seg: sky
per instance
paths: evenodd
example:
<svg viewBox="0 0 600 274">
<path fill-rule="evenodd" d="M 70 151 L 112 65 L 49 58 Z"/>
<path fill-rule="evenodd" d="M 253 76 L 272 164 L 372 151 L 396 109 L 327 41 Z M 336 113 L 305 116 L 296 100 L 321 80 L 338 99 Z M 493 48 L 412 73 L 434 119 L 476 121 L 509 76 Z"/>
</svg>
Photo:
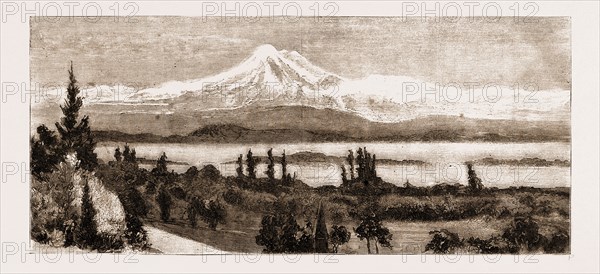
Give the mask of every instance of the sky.
<svg viewBox="0 0 600 274">
<path fill-rule="evenodd" d="M 505 17 L 497 22 L 489 22 L 477 17 L 473 23 L 465 19 L 455 23 L 430 21 L 423 23 L 419 17 L 403 21 L 398 17 L 340 17 L 331 22 L 318 22 L 309 16 L 292 23 L 281 18 L 262 18 L 254 22 L 215 19 L 204 21 L 199 17 L 136 17 L 134 22 L 117 22 L 111 17 L 106 17 L 98 22 L 87 22 L 81 18 L 65 18 L 58 20 L 31 20 L 30 55 L 31 80 L 46 85 L 66 84 L 69 61 L 73 60 L 76 76 L 82 86 L 123 84 L 142 88 L 157 86 L 164 82 L 197 79 L 216 74 L 236 65 L 250 55 L 257 46 L 271 43 L 276 49 L 296 50 L 313 63 L 331 72 L 347 78 L 362 78 L 372 74 L 400 75 L 437 83 L 492 83 L 506 86 L 534 84 L 541 89 L 571 89 L 570 19 L 566 17 L 539 17 L 537 22 L 517 22 L 511 17 Z"/>
</svg>

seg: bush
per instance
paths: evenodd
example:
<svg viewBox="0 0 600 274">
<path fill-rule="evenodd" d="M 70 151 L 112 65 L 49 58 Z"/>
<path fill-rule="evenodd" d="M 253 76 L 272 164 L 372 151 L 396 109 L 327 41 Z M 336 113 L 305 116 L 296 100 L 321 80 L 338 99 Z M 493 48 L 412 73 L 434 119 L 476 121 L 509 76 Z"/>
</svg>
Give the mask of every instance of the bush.
<svg viewBox="0 0 600 274">
<path fill-rule="evenodd" d="M 461 240 L 457 234 L 444 229 L 428 232 L 433 236 L 432 240 L 425 246 L 425 251 L 432 251 L 436 254 L 441 254 L 454 253 L 460 248 L 464 246 L 463 240 Z"/>
<path fill-rule="evenodd" d="M 484 240 L 477 238 L 470 237 L 467 242 L 471 248 L 473 248 L 475 252 L 483 254 L 495 254 L 512 253 L 516 253 L 514 245 L 510 244 L 507 240 L 501 237 L 494 236 L 488 239 Z"/>
<path fill-rule="evenodd" d="M 70 246 L 77 242 L 83 247 L 101 250 L 112 250 L 120 245 L 118 240 L 124 234 L 126 226 L 124 210 L 118 197 L 113 193 L 105 188 L 102 183 L 93 173 L 77 168 L 77 161 L 75 155 L 68 155 L 65 162 L 59 164 L 56 171 L 47 175 L 43 181 L 32 177 L 31 222 L 31 234 L 33 239 L 40 242 L 57 246 Z M 83 219 L 85 224 L 89 228 L 95 226 L 95 233 L 81 227 Z M 80 235 L 76 238 L 74 234 L 76 229 Z M 86 203 L 82 200 L 87 192 Z M 97 213 L 88 215 L 82 213 L 93 212 Z M 93 239 L 92 234 L 100 238 Z"/>
<path fill-rule="evenodd" d="M 548 253 L 565 253 L 569 247 L 570 245 L 570 239 L 569 234 L 565 231 L 559 231 L 551 236 L 550 240 L 544 245 L 544 251 Z"/>
<path fill-rule="evenodd" d="M 208 225 L 211 230 L 216 230 L 218 224 L 224 224 L 226 219 L 227 213 L 225 207 L 221 204 L 213 200 L 211 200 L 205 208 L 201 212 L 201 217 Z"/>
<path fill-rule="evenodd" d="M 515 247 L 512 251 L 518 252 L 518 250 L 524 249 L 528 251 L 537 251 L 543 246 L 544 242 L 544 236 L 539 233 L 539 227 L 537 223 L 532 218 L 528 216 L 529 217 L 516 217 L 513 221 L 510 227 L 504 230 L 502 237 Z"/>
</svg>

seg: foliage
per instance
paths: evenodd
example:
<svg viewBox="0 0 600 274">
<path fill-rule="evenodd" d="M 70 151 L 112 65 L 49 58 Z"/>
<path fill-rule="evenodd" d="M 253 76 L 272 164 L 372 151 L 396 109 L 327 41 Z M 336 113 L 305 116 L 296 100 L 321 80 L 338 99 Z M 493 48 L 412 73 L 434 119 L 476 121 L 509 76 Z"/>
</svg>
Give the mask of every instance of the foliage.
<svg viewBox="0 0 600 274">
<path fill-rule="evenodd" d="M 82 98 L 79 95 L 80 91 L 73 72 L 72 62 L 69 72 L 69 83 L 67 89 L 67 97 L 63 105 L 60 105 L 63 115 L 60 122 L 55 123 L 61 139 L 62 152 L 67 153 L 75 151 L 80 162 L 79 166 L 84 169 L 88 170 L 92 170 L 98 165 L 97 156 L 94 150 L 96 143 L 93 138 L 89 124 L 89 116 L 84 116 L 78 124 L 79 109 L 80 110 L 83 104 Z"/>
<path fill-rule="evenodd" d="M 287 172 L 287 162 L 286 157 L 285 150 L 284 150 L 281 157 L 281 163 L 282 175 L 281 180 L 285 183 L 289 183 L 288 177 L 289 175 Z"/>
<path fill-rule="evenodd" d="M 432 240 L 425 246 L 425 252 L 430 250 L 437 254 L 441 254 L 454 253 L 459 248 L 464 246 L 463 240 L 459 238 L 458 234 L 451 232 L 445 229 L 441 229 L 443 230 L 429 232 L 429 234 L 433 236 Z"/>
<path fill-rule="evenodd" d="M 167 162 L 167 158 L 166 153 L 163 152 L 163 153 L 159 158 L 157 161 L 156 167 L 152 170 L 152 173 L 158 176 L 164 176 L 168 174 Z"/>
<path fill-rule="evenodd" d="M 267 169 L 265 172 L 265 173 L 270 180 L 274 180 L 275 171 L 274 168 L 274 160 L 272 152 L 272 148 L 270 149 L 269 149 L 267 153 L 268 157 L 268 162 Z"/>
<path fill-rule="evenodd" d="M 374 213 L 370 213 L 362 217 L 359 225 L 354 230 L 357 236 L 361 240 L 366 239 L 367 243 L 367 249 L 369 254 L 371 254 L 371 242 L 374 241 L 377 255 L 379 252 L 378 244 L 384 247 L 392 248 L 391 241 L 393 235 L 390 232 L 388 228 L 384 227 L 379 217 Z"/>
<path fill-rule="evenodd" d="M 91 201 L 89 183 L 85 182 L 83 189 L 81 208 L 81 218 L 76 231 L 77 245 L 84 248 L 89 247 L 97 247 L 98 238 L 97 233 L 98 235 L 96 224 L 94 220 L 96 213 Z"/>
<path fill-rule="evenodd" d="M 315 251 L 314 243 L 315 239 L 312 233 L 313 227 L 311 222 L 307 222 L 305 226 L 301 228 L 292 214 L 280 212 L 272 215 L 263 216 L 259 233 L 255 238 L 257 244 L 265 247 L 263 252 L 268 253 L 310 253 Z"/>
<path fill-rule="evenodd" d="M 38 138 L 33 137 L 31 141 L 31 171 L 33 176 L 40 178 L 43 173 L 49 173 L 55 171 L 58 165 L 62 160 L 63 153 L 59 152 L 60 146 L 60 141 L 52 130 L 50 130 L 44 125 L 40 125 L 37 129 Z"/>
<path fill-rule="evenodd" d="M 505 230 L 502 236 L 505 239 L 515 247 L 511 251 L 517 252 L 521 249 L 524 249 L 528 251 L 535 251 L 539 249 L 543 246 L 545 240 L 543 236 L 539 232 L 539 227 L 537 223 L 531 217 L 527 216 L 528 217 L 515 217 L 510 227 Z"/>
<path fill-rule="evenodd" d="M 216 230 L 218 224 L 224 224 L 226 219 L 227 213 L 225 207 L 217 201 L 212 200 L 205 206 L 204 206 L 202 211 L 200 211 L 201 217 L 208 225 L 211 230 Z"/>
<path fill-rule="evenodd" d="M 480 192 L 484 187 L 480 178 L 478 178 L 476 173 L 473 167 L 472 163 L 467 163 L 468 175 L 468 184 L 471 191 L 476 192 Z"/>
<path fill-rule="evenodd" d="M 248 177 L 251 179 L 256 179 L 256 163 L 252 153 L 251 149 L 249 149 L 246 160 Z"/>
<path fill-rule="evenodd" d="M 347 227 L 343 226 L 333 225 L 331 228 L 331 233 L 330 231 L 329 239 L 332 245 L 333 251 L 334 253 L 338 253 L 338 249 L 340 245 L 342 245 L 346 243 L 350 240 L 351 234 L 346 228 Z"/>
<path fill-rule="evenodd" d="M 167 223 L 170 219 L 170 212 L 172 203 L 172 199 L 165 186 L 161 187 L 158 194 L 156 198 L 157 203 L 158 202 L 160 210 L 160 216 L 162 221 Z"/>
<path fill-rule="evenodd" d="M 237 163 L 236 173 L 238 178 L 242 178 L 244 177 L 243 168 L 243 156 L 241 153 L 238 158 L 236 163 Z"/>
</svg>

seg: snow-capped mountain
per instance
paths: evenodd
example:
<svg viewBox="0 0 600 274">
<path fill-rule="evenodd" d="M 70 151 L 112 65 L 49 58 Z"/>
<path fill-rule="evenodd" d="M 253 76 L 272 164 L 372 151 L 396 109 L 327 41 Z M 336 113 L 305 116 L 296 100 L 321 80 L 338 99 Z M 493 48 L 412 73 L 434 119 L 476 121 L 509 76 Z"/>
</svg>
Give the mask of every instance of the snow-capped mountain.
<svg viewBox="0 0 600 274">
<path fill-rule="evenodd" d="M 284 96 L 290 98 L 307 97 L 326 91 L 339 84 L 343 79 L 312 64 L 297 52 L 284 50 L 279 51 L 271 45 L 262 45 L 255 49 L 252 55 L 233 68 L 219 74 L 205 78 L 183 82 L 179 81 L 168 82 L 158 87 L 141 90 L 132 95 L 129 99 L 138 100 L 155 100 L 172 99 L 183 95 L 192 96 L 205 96 L 212 93 L 217 93 L 222 96 L 230 97 L 229 106 L 235 106 L 236 102 L 248 103 L 256 99 L 275 100 Z"/>
<path fill-rule="evenodd" d="M 404 76 L 386 75 L 371 75 L 361 79 L 347 79 L 325 70 L 313 64 L 296 51 L 278 50 L 271 45 L 263 45 L 256 48 L 250 56 L 235 66 L 219 74 L 196 80 L 167 82 L 157 87 L 143 89 L 121 86 L 101 86 L 81 89 L 86 104 L 128 104 L 155 105 L 163 108 L 160 113 L 185 112 L 224 109 L 234 109 L 249 106 L 269 107 L 274 106 L 308 106 L 316 108 L 328 108 L 354 114 L 372 121 L 381 122 L 397 122 L 430 115 L 445 115 L 484 119 L 545 120 L 568 120 L 570 111 L 570 90 L 548 90 L 538 91 L 508 87 L 488 86 L 483 85 L 474 87 L 454 83 L 450 85 L 441 85 Z"/>
</svg>

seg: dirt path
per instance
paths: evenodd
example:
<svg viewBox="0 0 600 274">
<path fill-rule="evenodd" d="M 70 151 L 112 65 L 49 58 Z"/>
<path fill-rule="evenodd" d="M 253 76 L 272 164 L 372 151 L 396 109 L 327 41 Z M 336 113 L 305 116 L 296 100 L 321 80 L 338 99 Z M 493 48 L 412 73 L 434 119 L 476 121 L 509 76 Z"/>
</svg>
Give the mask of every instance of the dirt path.
<svg viewBox="0 0 600 274">
<path fill-rule="evenodd" d="M 144 229 L 147 231 L 149 240 L 151 244 L 152 248 L 159 250 L 165 254 L 219 254 L 229 254 L 229 252 L 220 250 L 208 245 L 185 238 L 175 235 L 151 226 L 144 226 Z"/>
</svg>

